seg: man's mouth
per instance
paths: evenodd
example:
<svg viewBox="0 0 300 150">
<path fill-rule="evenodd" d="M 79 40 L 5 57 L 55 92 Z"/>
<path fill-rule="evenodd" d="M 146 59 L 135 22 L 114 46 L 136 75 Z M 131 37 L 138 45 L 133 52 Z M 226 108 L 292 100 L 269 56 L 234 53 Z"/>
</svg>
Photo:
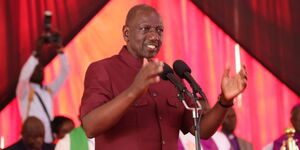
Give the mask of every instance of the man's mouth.
<svg viewBox="0 0 300 150">
<path fill-rule="evenodd" d="M 153 44 L 147 44 L 146 47 L 152 50 L 156 49 L 157 47 L 158 49 L 158 46 Z"/>
</svg>

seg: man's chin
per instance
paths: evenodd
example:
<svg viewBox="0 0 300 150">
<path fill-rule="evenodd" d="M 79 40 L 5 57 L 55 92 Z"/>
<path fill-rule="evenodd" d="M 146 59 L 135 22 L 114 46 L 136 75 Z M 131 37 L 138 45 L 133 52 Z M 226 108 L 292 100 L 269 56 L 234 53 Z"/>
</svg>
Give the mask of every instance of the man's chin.
<svg viewBox="0 0 300 150">
<path fill-rule="evenodd" d="M 155 58 L 153 57 L 157 56 L 158 52 L 156 50 L 155 52 L 151 52 L 146 55 L 146 58 Z"/>
</svg>

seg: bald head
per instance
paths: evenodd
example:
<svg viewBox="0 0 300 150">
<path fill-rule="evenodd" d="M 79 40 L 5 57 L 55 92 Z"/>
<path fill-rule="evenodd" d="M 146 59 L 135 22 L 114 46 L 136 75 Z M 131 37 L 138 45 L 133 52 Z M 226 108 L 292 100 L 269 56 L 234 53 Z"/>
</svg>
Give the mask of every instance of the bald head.
<svg viewBox="0 0 300 150">
<path fill-rule="evenodd" d="M 156 9 L 148 5 L 142 4 L 139 5 L 137 5 L 131 8 L 128 13 L 126 17 L 125 25 L 127 25 L 127 26 L 131 24 L 134 17 L 135 18 L 137 15 L 138 14 L 140 13 L 138 12 L 144 11 L 155 12 L 158 16 L 159 14 Z"/>
<path fill-rule="evenodd" d="M 22 137 L 25 145 L 29 148 L 35 150 L 39 150 L 44 142 L 44 136 L 45 132 L 43 123 L 37 118 L 32 116 L 30 117 L 28 117 L 25 121 L 22 128 Z"/>
<path fill-rule="evenodd" d="M 44 127 L 43 124 L 38 118 L 31 116 L 32 117 L 28 117 L 25 121 L 23 125 L 22 132 L 22 133 L 31 132 L 34 130 L 39 129 L 43 129 L 44 131 Z"/>
</svg>

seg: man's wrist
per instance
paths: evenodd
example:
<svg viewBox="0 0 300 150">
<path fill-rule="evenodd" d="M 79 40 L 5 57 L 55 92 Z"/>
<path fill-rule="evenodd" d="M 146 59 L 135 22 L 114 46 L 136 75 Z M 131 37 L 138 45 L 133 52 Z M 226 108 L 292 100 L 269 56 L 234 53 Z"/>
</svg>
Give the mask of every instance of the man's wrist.
<svg viewBox="0 0 300 150">
<path fill-rule="evenodd" d="M 40 57 L 40 53 L 39 55 L 38 51 L 34 50 L 32 53 L 32 54 L 35 58 L 39 58 Z"/>
<path fill-rule="evenodd" d="M 56 53 L 60 54 L 64 54 L 64 52 L 63 51 L 59 51 Z"/>
<path fill-rule="evenodd" d="M 234 105 L 233 100 L 226 100 L 223 94 L 223 93 L 219 95 L 218 100 L 218 104 L 224 108 L 229 108 L 233 106 Z"/>
</svg>

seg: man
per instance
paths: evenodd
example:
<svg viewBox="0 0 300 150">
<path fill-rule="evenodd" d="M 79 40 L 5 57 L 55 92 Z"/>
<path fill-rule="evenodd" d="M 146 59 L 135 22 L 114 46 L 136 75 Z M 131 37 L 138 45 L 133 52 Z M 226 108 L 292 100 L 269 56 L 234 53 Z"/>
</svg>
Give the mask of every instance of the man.
<svg viewBox="0 0 300 150">
<path fill-rule="evenodd" d="M 253 148 L 252 144 L 238 137 L 234 134 L 234 131 L 236 127 L 236 114 L 234 109 L 230 107 L 227 113 L 224 121 L 222 125 L 222 132 L 228 140 L 230 144 L 232 149 L 235 150 L 252 150 Z"/>
<path fill-rule="evenodd" d="M 50 43 L 46 46 L 52 45 L 50 46 L 54 48 L 58 48 L 56 52 L 59 56 L 61 60 L 61 64 L 60 73 L 56 79 L 52 84 L 48 85 L 43 85 L 44 75 L 44 67 L 40 61 L 41 57 L 45 55 L 42 51 L 45 44 L 44 36 L 38 38 L 36 47 L 32 54 L 25 63 L 20 73 L 16 94 L 19 101 L 19 107 L 21 114 L 22 120 L 24 120 L 29 116 L 34 116 L 38 118 L 43 122 L 45 129 L 45 142 L 50 144 L 53 140 L 50 123 L 53 118 L 53 104 L 52 99 L 58 92 L 60 88 L 64 82 L 67 76 L 69 70 L 66 57 L 62 51 L 62 47 L 60 43 Z"/>
<path fill-rule="evenodd" d="M 55 147 L 55 150 L 95 150 L 95 146 L 94 137 L 93 139 L 89 139 L 86 135 L 85 131 L 83 130 L 82 126 L 79 126 L 71 131 L 70 133 L 65 135 L 61 140 L 59 140 Z"/>
<path fill-rule="evenodd" d="M 23 125 L 21 133 L 22 137 L 23 138 L 13 145 L 3 150 L 54 150 L 54 146 L 55 145 L 51 144 L 44 143 L 44 138 L 45 132 L 43 123 L 37 118 L 35 117 L 28 117 L 25 121 Z"/>
<path fill-rule="evenodd" d="M 295 129 L 295 133 L 293 139 L 297 140 L 296 143 L 299 149 L 300 147 L 300 104 L 298 104 L 294 106 L 291 111 L 291 117 L 290 121 L 292 125 Z M 283 143 L 283 141 L 287 140 L 287 136 L 286 135 L 282 135 L 272 143 L 264 147 L 264 150 L 279 150 Z"/>
<path fill-rule="evenodd" d="M 126 43 L 119 54 L 106 59 L 95 62 L 90 65 L 86 73 L 82 100 L 80 114 L 83 127 L 86 132 L 88 137 L 95 137 L 96 150 L 117 150 L 121 149 L 140 150 L 156 150 L 160 149 L 169 150 L 176 150 L 180 130 L 187 134 L 189 132 L 194 133 L 192 115 L 190 111 L 184 109 L 177 98 L 177 90 L 170 82 L 161 80 L 158 75 L 163 71 L 163 63 L 152 58 L 156 56 L 161 46 L 164 28 L 161 17 L 155 9 L 147 5 L 138 5 L 130 9 L 123 27 L 123 36 Z M 200 127 L 201 138 L 208 138 L 215 132 L 222 121 L 229 107 L 233 105 L 233 98 L 243 91 L 246 86 L 246 72 L 244 67 L 239 74 L 233 77 L 229 77 L 229 67 L 224 74 L 222 85 L 222 94 L 218 103 L 202 117 Z"/>
<path fill-rule="evenodd" d="M 233 108 L 229 108 L 228 112 L 227 112 L 224 120 L 222 124 L 222 129 L 221 131 L 217 131 L 212 137 L 206 140 L 200 140 L 201 144 L 203 150 L 251 150 L 253 149 L 253 145 L 250 143 L 238 137 L 234 134 L 234 131 L 236 127 L 236 114 L 234 109 Z M 183 146 L 178 150 L 182 150 L 184 149 Z M 183 145 L 186 147 L 187 147 L 187 145 Z"/>
<path fill-rule="evenodd" d="M 51 129 L 54 136 L 54 142 L 52 143 L 56 144 L 58 140 L 63 139 L 65 135 L 69 133 L 74 129 L 75 125 L 72 119 L 68 118 L 69 117 L 59 116 L 55 116 L 51 123 Z"/>
</svg>

